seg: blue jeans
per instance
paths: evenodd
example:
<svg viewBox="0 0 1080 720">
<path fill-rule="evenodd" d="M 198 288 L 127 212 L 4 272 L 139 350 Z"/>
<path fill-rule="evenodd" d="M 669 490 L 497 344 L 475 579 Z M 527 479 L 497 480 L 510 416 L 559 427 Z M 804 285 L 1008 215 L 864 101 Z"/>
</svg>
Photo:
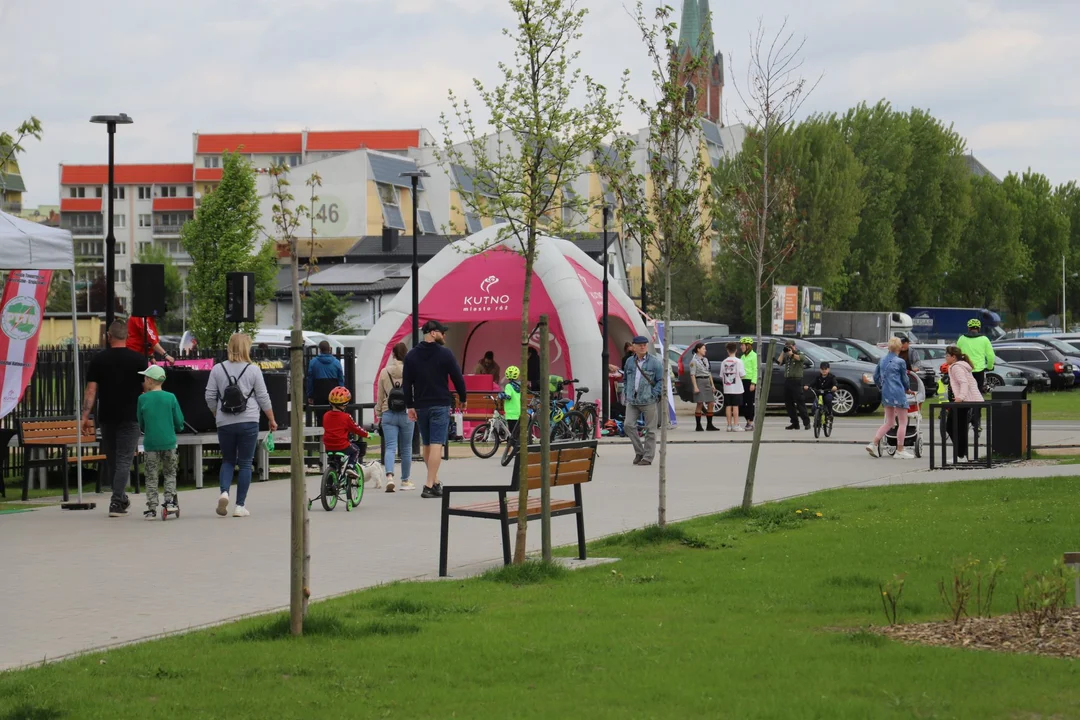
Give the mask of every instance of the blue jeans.
<svg viewBox="0 0 1080 720">
<path fill-rule="evenodd" d="M 443 445 L 447 442 L 450 418 L 450 407 L 443 406 L 417 409 L 417 424 L 420 434 L 422 444 L 426 446 L 435 445 Z"/>
<path fill-rule="evenodd" d="M 227 493 L 231 485 L 235 469 L 239 465 L 239 476 L 237 480 L 236 506 L 244 506 L 251 481 L 253 460 L 258 439 L 258 422 L 225 425 L 218 428 L 218 436 L 222 457 L 219 479 L 220 492 Z"/>
<path fill-rule="evenodd" d="M 384 444 L 384 453 L 383 462 L 387 474 L 394 474 L 395 458 L 400 447 L 401 453 L 401 477 L 403 481 L 410 479 L 412 456 L 412 445 L 415 423 L 409 419 L 407 413 L 388 411 L 381 416 L 381 425 Z"/>
</svg>

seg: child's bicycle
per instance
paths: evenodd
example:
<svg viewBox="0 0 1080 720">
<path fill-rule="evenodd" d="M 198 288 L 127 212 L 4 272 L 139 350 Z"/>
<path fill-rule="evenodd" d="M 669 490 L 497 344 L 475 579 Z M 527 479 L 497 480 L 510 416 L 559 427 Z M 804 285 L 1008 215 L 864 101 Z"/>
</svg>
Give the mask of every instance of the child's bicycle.
<svg viewBox="0 0 1080 720">
<path fill-rule="evenodd" d="M 815 391 L 816 399 L 814 409 L 813 429 L 815 438 L 819 438 L 823 430 L 826 437 L 830 437 L 833 428 L 834 416 L 831 405 L 826 405 L 824 401 L 824 392 L 820 391 Z"/>
<path fill-rule="evenodd" d="M 498 407 L 499 402 L 498 396 L 490 395 L 488 397 L 497 403 L 491 419 L 474 428 L 470 438 L 470 445 L 472 450 L 477 457 L 485 459 L 493 457 L 498 451 L 500 445 L 505 444 L 501 465 L 507 466 L 514 456 L 514 440 L 511 436 L 509 426 L 503 414 Z"/>
<path fill-rule="evenodd" d="M 364 479 L 362 461 L 366 452 L 366 443 L 361 440 L 357 443 L 360 451 L 355 462 L 350 462 L 345 451 L 327 451 L 327 466 L 321 479 L 319 496 L 308 500 L 308 509 L 310 510 L 315 500 L 320 500 L 325 511 L 334 511 L 340 497 L 344 499 L 346 510 L 350 511 L 359 505 L 362 499 L 364 490 Z M 350 469 L 356 473 L 356 477 L 351 477 L 347 474 Z"/>
</svg>

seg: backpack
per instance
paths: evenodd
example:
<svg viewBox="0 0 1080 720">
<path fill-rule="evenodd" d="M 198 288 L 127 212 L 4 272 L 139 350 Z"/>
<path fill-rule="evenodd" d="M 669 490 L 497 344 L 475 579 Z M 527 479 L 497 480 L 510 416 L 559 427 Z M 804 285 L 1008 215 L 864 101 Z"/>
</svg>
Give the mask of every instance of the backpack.
<svg viewBox="0 0 1080 720">
<path fill-rule="evenodd" d="M 406 412 L 407 408 L 405 394 L 399 382 L 392 382 L 393 386 L 387 396 L 387 410 L 394 412 Z"/>
<path fill-rule="evenodd" d="M 246 365 L 237 377 L 228 376 L 227 370 L 223 367 L 228 380 L 228 384 L 221 396 L 220 406 L 223 413 L 235 415 L 243 413 L 246 409 L 249 400 L 255 391 L 254 387 L 246 397 L 239 387 L 238 382 L 250 365 Z"/>
</svg>

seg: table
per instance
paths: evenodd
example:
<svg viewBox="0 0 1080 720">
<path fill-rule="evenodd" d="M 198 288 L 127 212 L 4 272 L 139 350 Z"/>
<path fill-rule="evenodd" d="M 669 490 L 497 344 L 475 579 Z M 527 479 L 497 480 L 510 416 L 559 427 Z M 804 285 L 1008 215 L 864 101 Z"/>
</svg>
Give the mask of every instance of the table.
<svg viewBox="0 0 1080 720">
<path fill-rule="evenodd" d="M 177 436 L 178 450 L 182 457 L 186 453 L 193 469 L 196 488 L 202 488 L 204 484 L 202 456 L 204 446 L 218 446 L 217 432 L 211 433 L 181 434 Z M 259 480 L 269 480 L 269 454 L 263 442 L 269 432 L 260 432 L 255 457 L 255 462 L 259 469 Z M 275 444 L 291 442 L 291 429 L 283 429 L 273 432 Z M 324 430 L 320 427 L 303 427 L 303 436 L 306 441 L 312 438 L 321 438 Z M 325 463 L 325 453 L 320 449 L 320 457 Z"/>
</svg>

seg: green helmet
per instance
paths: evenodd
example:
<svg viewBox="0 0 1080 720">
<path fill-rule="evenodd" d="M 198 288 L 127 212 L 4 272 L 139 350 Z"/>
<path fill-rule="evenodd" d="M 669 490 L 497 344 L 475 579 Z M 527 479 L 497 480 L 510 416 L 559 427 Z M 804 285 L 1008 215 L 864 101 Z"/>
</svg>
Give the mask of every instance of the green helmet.
<svg viewBox="0 0 1080 720">
<path fill-rule="evenodd" d="M 506 368 L 504 372 L 505 377 L 509 380 L 515 380 L 519 379 L 520 375 L 520 371 L 519 367 L 511 365 Z"/>
<path fill-rule="evenodd" d="M 752 337 L 748 336 L 744 336 L 740 339 L 740 343 L 751 345 L 753 345 L 756 340 Z"/>
<path fill-rule="evenodd" d="M 981 322 L 978 318 L 973 318 L 968 321 L 967 326 L 969 328 L 981 328 Z"/>
</svg>

